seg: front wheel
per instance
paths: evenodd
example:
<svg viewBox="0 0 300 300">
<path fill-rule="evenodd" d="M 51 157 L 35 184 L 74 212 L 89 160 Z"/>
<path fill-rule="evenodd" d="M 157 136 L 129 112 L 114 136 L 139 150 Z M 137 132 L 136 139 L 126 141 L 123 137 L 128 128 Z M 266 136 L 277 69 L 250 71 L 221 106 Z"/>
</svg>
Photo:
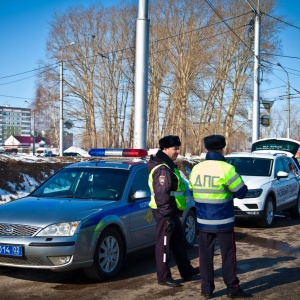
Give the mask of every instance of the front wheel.
<svg viewBox="0 0 300 300">
<path fill-rule="evenodd" d="M 186 238 L 186 244 L 188 249 L 192 248 L 194 245 L 196 241 L 197 236 L 196 217 L 195 213 L 191 210 L 187 213 L 187 214 L 183 222 L 183 226 Z"/>
<path fill-rule="evenodd" d="M 108 228 L 103 231 L 100 237 L 97 245 L 95 251 L 94 258 L 94 262 L 92 266 L 84 269 L 85 275 L 91 279 L 100 281 L 105 280 L 112 278 L 117 275 L 122 265 L 124 257 L 124 248 L 122 239 L 118 231 L 112 228 Z"/>
<path fill-rule="evenodd" d="M 264 208 L 263 216 L 262 220 L 258 221 L 258 225 L 261 227 L 268 228 L 272 227 L 274 220 L 275 211 L 274 204 L 272 197 L 268 196 L 266 200 L 266 202 Z"/>
</svg>

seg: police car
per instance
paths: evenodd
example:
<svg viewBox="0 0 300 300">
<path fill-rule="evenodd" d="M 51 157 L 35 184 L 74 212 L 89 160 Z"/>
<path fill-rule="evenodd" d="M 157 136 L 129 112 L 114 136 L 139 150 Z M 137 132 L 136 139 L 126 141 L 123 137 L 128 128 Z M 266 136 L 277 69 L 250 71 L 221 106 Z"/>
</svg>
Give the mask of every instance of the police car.
<svg viewBox="0 0 300 300">
<path fill-rule="evenodd" d="M 289 211 L 292 217 L 300 217 L 300 191 L 299 187 L 300 175 L 299 164 L 295 157 L 300 144 L 298 141 L 290 139 L 273 139 L 262 139 L 255 142 L 252 146 L 251 153 L 233 153 L 226 156 L 226 161 L 235 166 L 237 172 L 241 175 L 249 190 L 244 199 L 234 199 L 235 214 L 237 218 L 255 220 L 260 227 L 271 227 L 274 221 L 274 216 L 277 211 Z"/>
<path fill-rule="evenodd" d="M 91 149 L 89 155 L 96 156 L 92 160 L 69 165 L 62 169 L 44 182 L 26 197 L 9 202 L 0 206 L 0 266 L 48 269 L 55 271 L 63 271 L 81 268 L 90 279 L 103 280 L 114 277 L 120 270 L 127 254 L 153 245 L 155 241 L 155 221 L 149 207 L 150 195 L 146 156 L 148 151 L 140 149 Z M 195 210 L 192 199 L 191 194 L 188 194 L 187 210 L 184 212 L 182 220 L 185 229 L 188 247 L 192 247 L 196 238 L 196 223 Z M 123 159 L 109 160 L 108 156 L 123 156 Z"/>
</svg>

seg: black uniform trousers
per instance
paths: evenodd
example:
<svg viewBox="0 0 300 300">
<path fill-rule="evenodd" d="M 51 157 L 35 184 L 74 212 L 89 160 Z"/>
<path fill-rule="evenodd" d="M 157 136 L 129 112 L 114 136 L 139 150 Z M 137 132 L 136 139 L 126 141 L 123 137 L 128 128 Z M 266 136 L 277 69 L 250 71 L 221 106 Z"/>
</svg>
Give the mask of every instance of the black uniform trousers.
<svg viewBox="0 0 300 300">
<path fill-rule="evenodd" d="M 166 221 L 164 218 L 160 218 L 156 219 L 156 243 L 155 248 L 156 268 L 158 281 L 164 282 L 167 280 L 172 280 L 171 270 L 169 266 L 170 252 L 171 249 L 181 277 L 188 277 L 194 274 L 194 269 L 191 264 L 187 256 L 186 245 L 186 240 L 184 231 L 179 217 L 172 217 L 175 225 L 174 231 L 171 233 L 166 233 Z"/>
<path fill-rule="evenodd" d="M 200 265 L 201 283 L 201 287 L 202 291 L 206 294 L 212 294 L 215 288 L 214 279 L 214 266 L 213 262 L 214 256 L 214 250 L 216 239 L 218 240 L 220 248 L 222 260 L 222 272 L 223 280 L 227 287 L 227 293 L 237 293 L 239 289 L 239 280 L 236 273 L 236 246 L 235 242 L 234 229 L 230 232 L 223 232 L 213 233 L 200 231 L 199 234 Z"/>
</svg>

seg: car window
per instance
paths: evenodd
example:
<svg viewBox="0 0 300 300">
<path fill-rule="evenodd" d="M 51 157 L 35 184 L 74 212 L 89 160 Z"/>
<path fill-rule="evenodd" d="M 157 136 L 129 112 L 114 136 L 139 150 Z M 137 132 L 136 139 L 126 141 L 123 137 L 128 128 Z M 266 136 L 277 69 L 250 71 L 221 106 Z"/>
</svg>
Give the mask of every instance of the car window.
<svg viewBox="0 0 300 300">
<path fill-rule="evenodd" d="M 282 160 L 283 159 L 279 158 L 277 160 L 276 158 L 275 165 L 275 176 L 277 176 L 277 173 L 280 171 L 285 171 L 284 165 Z"/>
<path fill-rule="evenodd" d="M 283 157 L 284 167 L 284 171 L 291 174 L 296 175 L 298 176 L 299 174 L 298 169 L 295 163 L 291 158 L 285 157 L 284 159 Z"/>
<path fill-rule="evenodd" d="M 148 190 L 150 191 L 148 184 L 148 178 L 149 174 L 147 168 L 141 168 L 135 175 L 132 183 L 131 190 L 131 194 L 133 194 L 137 191 L 142 190 Z"/>
<path fill-rule="evenodd" d="M 111 168 L 65 168 L 54 175 L 48 180 L 42 184 L 39 188 L 34 191 L 33 196 L 46 197 L 61 197 L 80 198 L 106 200 L 121 200 L 123 193 L 129 174 L 128 170 L 123 170 Z"/>
<path fill-rule="evenodd" d="M 288 173 L 292 172 L 292 170 L 290 164 L 291 162 L 287 157 L 285 158 L 286 157 L 282 158 L 284 169 L 284 171 Z"/>
<path fill-rule="evenodd" d="M 249 176 L 271 176 L 272 170 L 273 161 L 274 160 L 270 159 L 251 157 L 229 157 L 225 159 L 227 160 L 226 161 L 234 166 L 235 166 L 236 170 L 240 175 Z"/>
</svg>

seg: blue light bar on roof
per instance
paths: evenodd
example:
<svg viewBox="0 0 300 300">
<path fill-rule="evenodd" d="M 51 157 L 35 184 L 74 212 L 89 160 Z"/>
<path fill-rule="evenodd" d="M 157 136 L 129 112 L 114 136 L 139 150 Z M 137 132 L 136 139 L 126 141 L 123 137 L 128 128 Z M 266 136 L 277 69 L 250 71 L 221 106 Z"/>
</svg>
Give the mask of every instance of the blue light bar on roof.
<svg viewBox="0 0 300 300">
<path fill-rule="evenodd" d="M 144 157 L 148 155 L 148 154 L 147 150 L 141 149 L 120 148 L 119 148 L 92 148 L 94 149 L 90 149 L 88 153 L 89 153 L 90 156 L 105 157 Z"/>
</svg>

